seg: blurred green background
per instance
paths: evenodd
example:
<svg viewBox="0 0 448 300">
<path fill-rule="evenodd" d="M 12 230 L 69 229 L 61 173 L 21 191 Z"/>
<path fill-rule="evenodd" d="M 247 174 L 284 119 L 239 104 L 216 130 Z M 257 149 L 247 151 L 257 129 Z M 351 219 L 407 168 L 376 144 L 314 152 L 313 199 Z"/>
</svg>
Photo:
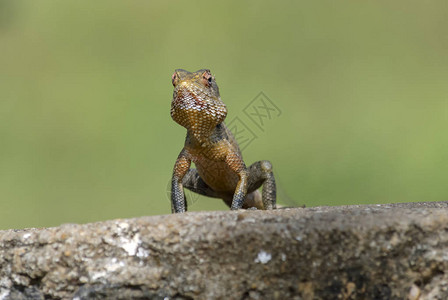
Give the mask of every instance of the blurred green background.
<svg viewBox="0 0 448 300">
<path fill-rule="evenodd" d="M 243 152 L 247 164 L 262 159 L 270 159 L 274 165 L 279 187 L 279 202 L 288 205 L 331 205 L 448 200 L 448 1 L 282 1 L 231 1 L 221 2 L 199 1 L 0 1 L 0 229 L 49 226 L 72 222 L 81 223 L 109 219 L 171 213 L 167 190 L 174 162 L 183 145 L 185 130 L 171 120 L 169 112 L 172 94 L 171 75 L 176 67 L 191 70 L 209 68 L 216 76 L 223 100 L 229 108 L 228 120 L 238 115 L 258 136 Z M 261 90 L 281 109 L 282 114 L 266 123 L 262 132 L 244 116 L 243 110 Z M 200 197 L 190 206 L 191 210 L 227 209 L 219 200 Z"/>
</svg>

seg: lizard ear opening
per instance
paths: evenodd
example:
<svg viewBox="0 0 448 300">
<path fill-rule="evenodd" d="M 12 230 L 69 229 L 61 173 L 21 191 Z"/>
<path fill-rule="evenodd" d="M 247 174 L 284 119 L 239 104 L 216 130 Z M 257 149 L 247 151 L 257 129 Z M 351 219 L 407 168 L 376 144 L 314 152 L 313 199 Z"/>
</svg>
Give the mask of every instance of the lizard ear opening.
<svg viewBox="0 0 448 300">
<path fill-rule="evenodd" d="M 202 75 L 203 83 L 205 86 L 210 87 L 213 79 L 213 77 L 210 71 L 211 70 L 206 70 Z"/>
</svg>

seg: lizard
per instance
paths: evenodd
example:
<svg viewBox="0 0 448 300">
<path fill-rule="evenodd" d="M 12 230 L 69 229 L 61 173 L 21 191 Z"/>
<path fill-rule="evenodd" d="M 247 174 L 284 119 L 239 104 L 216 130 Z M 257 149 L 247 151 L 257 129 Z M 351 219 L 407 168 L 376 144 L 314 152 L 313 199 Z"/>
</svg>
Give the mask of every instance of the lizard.
<svg viewBox="0 0 448 300">
<path fill-rule="evenodd" d="M 184 146 L 178 156 L 174 166 L 171 183 L 171 205 L 173 213 L 187 212 L 187 203 L 183 188 L 186 188 L 196 193 L 215 198 L 220 198 L 233 210 L 245 208 L 252 208 L 268 210 L 276 209 L 276 185 L 271 163 L 266 160 L 258 161 L 246 168 L 241 151 L 234 136 L 224 123 L 227 113 L 227 107 L 220 97 L 219 89 L 214 77 L 209 69 L 202 69 L 195 72 L 191 72 L 177 68 L 172 76 L 172 83 L 174 87 L 173 98 L 171 104 L 171 116 L 174 121 L 187 129 L 187 133 Z M 197 169 L 190 168 L 193 161 Z M 257 190 L 262 186 L 262 194 Z"/>
</svg>

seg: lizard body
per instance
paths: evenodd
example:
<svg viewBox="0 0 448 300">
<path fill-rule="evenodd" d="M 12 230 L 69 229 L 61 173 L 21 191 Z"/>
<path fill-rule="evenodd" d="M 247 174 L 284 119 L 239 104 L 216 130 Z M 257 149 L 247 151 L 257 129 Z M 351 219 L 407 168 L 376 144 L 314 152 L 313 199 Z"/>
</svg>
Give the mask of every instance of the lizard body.
<svg viewBox="0 0 448 300">
<path fill-rule="evenodd" d="M 174 121 L 187 129 L 187 134 L 184 146 L 176 161 L 173 172 L 171 190 L 172 211 L 176 213 L 184 212 L 188 209 L 183 189 L 184 187 L 197 193 L 211 197 L 220 198 L 233 210 L 243 208 L 276 209 L 276 186 L 271 163 L 267 161 L 259 161 L 247 168 L 243 160 L 240 149 L 233 135 L 224 123 L 227 113 L 226 105 L 222 102 L 214 76 L 206 69 L 190 72 L 178 68 L 171 77 L 174 88 L 171 106 L 171 115 Z M 197 169 L 190 169 L 191 162 L 195 163 Z M 262 195 L 257 189 L 263 185 Z"/>
</svg>

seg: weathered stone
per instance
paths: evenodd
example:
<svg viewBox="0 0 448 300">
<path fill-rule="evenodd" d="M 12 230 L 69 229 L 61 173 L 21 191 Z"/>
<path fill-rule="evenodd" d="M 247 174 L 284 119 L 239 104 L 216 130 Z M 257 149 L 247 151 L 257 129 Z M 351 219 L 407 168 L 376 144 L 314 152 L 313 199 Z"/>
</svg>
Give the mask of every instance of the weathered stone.
<svg viewBox="0 0 448 300">
<path fill-rule="evenodd" d="M 15 299 L 266 299 L 448 299 L 448 203 L 411 203 L 405 204 L 281 209 L 273 211 L 202 212 L 109 221 L 83 225 L 69 224 L 54 228 L 0 231 L 0 300 Z"/>
</svg>

